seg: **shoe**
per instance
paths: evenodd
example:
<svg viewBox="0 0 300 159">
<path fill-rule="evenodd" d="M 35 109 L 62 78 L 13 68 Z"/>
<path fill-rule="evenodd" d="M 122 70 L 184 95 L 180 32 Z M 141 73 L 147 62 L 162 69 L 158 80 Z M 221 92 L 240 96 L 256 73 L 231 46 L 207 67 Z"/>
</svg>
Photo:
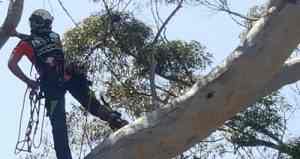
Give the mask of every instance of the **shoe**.
<svg viewBox="0 0 300 159">
<path fill-rule="evenodd" d="M 119 112 L 113 111 L 110 115 L 110 117 L 108 121 L 110 128 L 114 131 L 115 131 L 119 129 L 128 124 L 128 121 L 127 121 L 123 119 L 121 119 L 121 114 Z"/>
</svg>

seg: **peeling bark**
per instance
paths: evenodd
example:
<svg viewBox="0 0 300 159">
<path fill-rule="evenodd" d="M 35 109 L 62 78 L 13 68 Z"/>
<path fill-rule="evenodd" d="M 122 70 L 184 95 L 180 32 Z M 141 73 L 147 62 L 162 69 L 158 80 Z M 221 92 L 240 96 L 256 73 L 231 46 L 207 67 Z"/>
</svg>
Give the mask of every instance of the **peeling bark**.
<svg viewBox="0 0 300 159">
<path fill-rule="evenodd" d="M 12 31 L 14 31 L 18 24 L 21 18 L 23 9 L 24 0 L 10 0 L 9 6 L 5 20 L 0 29 L 0 51 L 1 49 L 9 38 Z"/>
<path fill-rule="evenodd" d="M 300 77 L 292 75 L 298 71 L 300 66 L 299 60 L 295 60 L 284 63 L 289 56 L 300 41 L 300 5 L 294 3 L 290 3 L 286 0 L 274 0 L 269 3 L 270 12 L 259 20 L 253 27 L 248 34 L 246 40 L 234 50 L 232 54 L 226 59 L 224 63 L 218 66 L 208 75 L 199 81 L 184 95 L 178 98 L 168 105 L 163 108 L 148 114 L 113 134 L 91 152 L 85 159 L 105 158 L 106 159 L 165 159 L 173 157 L 180 154 L 208 136 L 225 122 L 239 112 L 245 109 L 256 101 L 258 97 L 268 94 L 284 85 L 297 81 Z"/>
</svg>

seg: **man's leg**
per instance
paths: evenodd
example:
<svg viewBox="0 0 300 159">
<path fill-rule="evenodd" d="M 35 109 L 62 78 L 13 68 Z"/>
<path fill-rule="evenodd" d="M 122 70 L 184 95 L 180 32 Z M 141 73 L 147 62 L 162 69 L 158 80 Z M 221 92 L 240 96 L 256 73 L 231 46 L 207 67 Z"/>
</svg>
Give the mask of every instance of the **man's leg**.
<svg viewBox="0 0 300 159">
<path fill-rule="evenodd" d="M 68 141 L 67 129 L 65 113 L 65 100 L 63 96 L 62 98 L 58 99 L 52 99 L 46 98 L 46 103 L 47 113 L 50 119 L 52 127 L 52 134 L 54 142 L 54 146 L 56 153 L 57 159 L 72 159 Z"/>
<path fill-rule="evenodd" d="M 66 84 L 67 89 L 73 97 L 93 115 L 99 117 L 100 119 L 108 122 L 111 128 L 116 129 L 118 129 L 129 123 L 125 120 L 121 119 L 121 114 L 115 111 L 111 110 L 111 108 L 107 105 L 102 105 L 92 92 L 89 87 L 89 84 L 87 80 L 84 76 L 73 76 Z"/>
</svg>

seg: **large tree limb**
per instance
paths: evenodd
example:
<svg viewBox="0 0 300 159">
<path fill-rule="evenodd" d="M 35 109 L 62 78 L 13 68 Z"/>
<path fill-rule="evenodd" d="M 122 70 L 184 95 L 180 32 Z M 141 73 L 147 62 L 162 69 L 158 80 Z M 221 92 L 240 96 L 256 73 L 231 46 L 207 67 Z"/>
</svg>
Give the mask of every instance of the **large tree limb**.
<svg viewBox="0 0 300 159">
<path fill-rule="evenodd" d="M 294 83 L 300 80 L 300 58 L 294 58 L 292 59 L 287 61 L 280 70 L 273 78 L 265 87 L 265 94 L 263 95 L 266 95 L 266 93 L 275 91 L 286 85 Z"/>
<path fill-rule="evenodd" d="M 8 8 L 7 15 L 0 29 L 0 50 L 9 38 L 12 31 L 14 31 L 18 24 L 21 18 L 23 9 L 24 0 L 10 0 L 9 6 Z"/>
<path fill-rule="evenodd" d="M 106 159 L 166 159 L 177 155 L 183 152 L 202 140 L 219 127 L 226 121 L 255 102 L 257 98 L 274 90 L 275 86 L 280 87 L 274 83 L 274 88 L 267 89 L 266 86 L 272 86 L 272 80 L 275 80 L 281 68 L 286 60 L 300 41 L 300 6 L 285 0 L 273 0 L 267 15 L 259 20 L 250 31 L 245 41 L 228 57 L 226 61 L 204 78 L 198 81 L 189 92 L 178 98 L 172 103 L 163 108 L 148 114 L 126 127 L 113 134 L 91 152 L 85 159 L 105 158 Z M 278 80 L 279 83 L 284 81 L 288 80 Z"/>
</svg>

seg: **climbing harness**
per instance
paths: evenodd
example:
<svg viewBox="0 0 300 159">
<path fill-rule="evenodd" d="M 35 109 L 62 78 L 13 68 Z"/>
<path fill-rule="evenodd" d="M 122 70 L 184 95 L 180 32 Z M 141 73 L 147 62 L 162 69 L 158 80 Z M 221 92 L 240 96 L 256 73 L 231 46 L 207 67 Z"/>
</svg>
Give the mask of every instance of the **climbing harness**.
<svg viewBox="0 0 300 159">
<path fill-rule="evenodd" d="M 32 152 L 32 147 L 38 149 L 41 145 L 42 138 L 43 134 L 45 113 L 45 107 L 42 114 L 41 113 L 41 100 L 43 97 L 42 93 L 37 91 L 38 90 L 30 90 L 29 94 L 28 96 L 30 101 L 29 118 L 26 129 L 25 130 L 23 138 L 21 138 L 22 128 L 23 118 L 27 95 L 29 90 L 29 88 L 27 88 L 24 94 L 23 102 L 19 124 L 19 129 L 17 143 L 15 149 L 15 154 L 18 154 L 22 152 Z M 39 129 L 40 129 L 40 135 L 39 140 L 40 141 L 36 142 L 36 138 L 38 130 Z M 41 127 L 39 128 L 40 118 L 42 119 L 41 123 Z"/>
</svg>

